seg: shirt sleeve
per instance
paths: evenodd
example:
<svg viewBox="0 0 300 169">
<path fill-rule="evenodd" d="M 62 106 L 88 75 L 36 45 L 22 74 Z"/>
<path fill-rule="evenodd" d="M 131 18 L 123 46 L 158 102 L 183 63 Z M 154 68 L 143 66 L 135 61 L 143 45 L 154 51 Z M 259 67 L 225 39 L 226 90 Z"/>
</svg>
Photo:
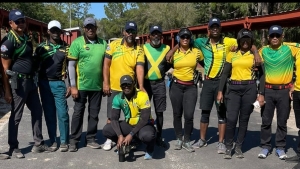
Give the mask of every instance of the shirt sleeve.
<svg viewBox="0 0 300 169">
<path fill-rule="evenodd" d="M 234 52 L 229 52 L 226 57 L 226 62 L 231 63 L 232 63 L 232 57 Z"/>
<path fill-rule="evenodd" d="M 9 40 L 8 39 L 4 41 L 1 45 L 1 57 L 4 58 L 8 59 L 12 59 L 14 50 L 15 50 L 14 44 Z"/>
<path fill-rule="evenodd" d="M 145 61 L 145 53 L 143 48 L 141 47 L 138 48 L 137 57 L 137 65 L 144 65 Z"/>
<path fill-rule="evenodd" d="M 138 99 L 138 106 L 141 110 L 142 109 L 150 108 L 151 105 L 150 104 L 149 98 L 147 94 L 148 93 L 146 93 L 142 91 L 141 92 L 140 90 L 141 94 Z"/>
<path fill-rule="evenodd" d="M 229 38 L 225 41 L 227 42 L 229 47 L 233 47 L 233 46 L 237 47 L 238 46 L 237 41 L 235 38 Z"/>
<path fill-rule="evenodd" d="M 292 53 L 292 56 L 296 58 L 297 55 L 300 50 L 300 47 L 290 46 L 289 44 L 289 47 Z"/>
<path fill-rule="evenodd" d="M 263 49 L 265 47 L 263 47 L 258 50 L 260 57 L 261 55 L 262 63 L 264 61 L 263 54 Z"/>
<path fill-rule="evenodd" d="M 203 54 L 201 50 L 197 49 L 197 57 L 199 62 L 203 60 L 204 60 L 204 58 Z"/>
<path fill-rule="evenodd" d="M 199 38 L 195 39 L 195 40 L 193 44 L 193 47 L 200 49 L 201 49 L 201 40 L 202 39 Z"/>
<path fill-rule="evenodd" d="M 68 54 L 67 58 L 75 60 L 78 60 L 80 52 L 80 45 L 78 41 L 79 40 L 74 40 L 71 44 L 69 50 L 68 49 Z"/>
<path fill-rule="evenodd" d="M 116 95 L 113 99 L 112 104 L 112 108 L 115 109 L 121 109 L 121 106 L 119 98 L 120 99 L 119 93 L 118 95 Z"/>
<path fill-rule="evenodd" d="M 114 52 L 114 42 L 113 42 L 109 44 L 108 44 L 106 48 L 105 55 L 106 58 L 111 59 L 112 59 L 112 56 Z"/>
</svg>

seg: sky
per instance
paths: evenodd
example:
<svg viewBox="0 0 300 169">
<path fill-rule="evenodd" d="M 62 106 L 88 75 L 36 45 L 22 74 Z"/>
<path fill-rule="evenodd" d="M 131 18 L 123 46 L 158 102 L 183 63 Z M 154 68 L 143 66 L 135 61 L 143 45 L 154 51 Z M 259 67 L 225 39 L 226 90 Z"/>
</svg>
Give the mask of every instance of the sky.
<svg viewBox="0 0 300 169">
<path fill-rule="evenodd" d="M 89 13 L 94 14 L 96 19 L 106 18 L 105 12 L 104 9 L 104 5 L 108 3 L 101 2 L 97 2 L 95 3 L 91 3 L 91 7 L 89 11 Z"/>
</svg>

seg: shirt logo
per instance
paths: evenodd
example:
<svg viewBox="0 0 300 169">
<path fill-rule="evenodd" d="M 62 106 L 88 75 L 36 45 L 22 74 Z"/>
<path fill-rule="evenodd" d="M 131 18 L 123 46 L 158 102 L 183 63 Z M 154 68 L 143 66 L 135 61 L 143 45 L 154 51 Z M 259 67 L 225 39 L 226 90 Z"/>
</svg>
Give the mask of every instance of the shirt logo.
<svg viewBox="0 0 300 169">
<path fill-rule="evenodd" d="M 148 99 L 145 104 L 146 106 L 150 106 L 150 103 Z"/>
<path fill-rule="evenodd" d="M 110 50 L 110 46 L 108 45 L 106 49 L 106 51 L 109 51 Z"/>
<path fill-rule="evenodd" d="M 49 50 L 50 47 L 48 46 L 44 46 L 45 51 L 46 50 Z"/>
<path fill-rule="evenodd" d="M 5 45 L 2 45 L 1 48 L 1 52 L 5 52 L 9 50 L 8 49 Z"/>
<path fill-rule="evenodd" d="M 90 50 L 90 49 L 87 45 L 85 48 L 86 50 Z"/>
</svg>

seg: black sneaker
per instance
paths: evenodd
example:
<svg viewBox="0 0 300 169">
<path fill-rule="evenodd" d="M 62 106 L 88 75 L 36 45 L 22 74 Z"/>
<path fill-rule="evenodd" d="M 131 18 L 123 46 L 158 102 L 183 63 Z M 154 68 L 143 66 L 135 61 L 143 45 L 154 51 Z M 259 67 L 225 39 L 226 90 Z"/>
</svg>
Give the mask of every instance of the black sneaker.
<svg viewBox="0 0 300 169">
<path fill-rule="evenodd" d="M 0 160 L 10 159 L 9 158 L 11 157 L 9 155 L 5 154 L 0 154 Z"/>
<path fill-rule="evenodd" d="M 244 156 L 242 152 L 241 148 L 236 147 L 235 150 L 235 154 L 236 158 L 244 158 Z"/>
<path fill-rule="evenodd" d="M 101 144 L 100 146 L 97 142 L 93 141 L 94 142 L 88 142 L 86 146 L 94 149 L 100 149 L 101 148 Z"/>
<path fill-rule="evenodd" d="M 70 144 L 69 147 L 69 152 L 77 152 L 78 150 L 77 145 L 75 144 Z"/>
<path fill-rule="evenodd" d="M 16 148 L 17 149 L 13 149 L 12 154 L 12 156 L 18 158 L 18 159 L 25 158 L 24 154 L 22 153 L 20 149 Z"/>
<path fill-rule="evenodd" d="M 55 141 L 50 147 L 51 148 L 53 152 L 57 150 L 58 149 L 57 144 Z"/>
<path fill-rule="evenodd" d="M 300 157 L 296 155 L 285 159 L 285 162 L 290 163 L 299 163 L 300 161 Z"/>
<path fill-rule="evenodd" d="M 42 145 L 36 146 L 34 145 L 31 151 L 31 152 L 36 153 L 40 153 L 44 152 L 48 153 L 53 151 L 51 147 L 50 149 L 47 145 L 44 144 L 40 144 Z"/>
<path fill-rule="evenodd" d="M 223 158 L 226 159 L 231 159 L 232 157 L 231 152 L 232 154 L 232 149 L 226 149 L 225 153 Z"/>
<path fill-rule="evenodd" d="M 61 143 L 60 147 L 59 148 L 60 152 L 67 152 L 69 148 L 67 144 L 65 143 Z"/>
</svg>

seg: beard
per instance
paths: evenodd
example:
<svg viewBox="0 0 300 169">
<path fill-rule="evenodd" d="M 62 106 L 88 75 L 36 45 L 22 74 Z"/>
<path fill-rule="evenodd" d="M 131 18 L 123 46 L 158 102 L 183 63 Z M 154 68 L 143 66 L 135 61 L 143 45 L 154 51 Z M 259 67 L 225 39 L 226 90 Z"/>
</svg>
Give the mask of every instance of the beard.
<svg viewBox="0 0 300 169">
<path fill-rule="evenodd" d="M 133 36 L 129 36 L 125 37 L 126 42 L 130 44 L 133 43 L 134 39 L 133 40 Z"/>
<path fill-rule="evenodd" d="M 161 45 L 159 44 L 161 43 L 160 39 L 156 38 L 152 40 L 151 39 L 151 43 L 155 46 Z"/>
</svg>

